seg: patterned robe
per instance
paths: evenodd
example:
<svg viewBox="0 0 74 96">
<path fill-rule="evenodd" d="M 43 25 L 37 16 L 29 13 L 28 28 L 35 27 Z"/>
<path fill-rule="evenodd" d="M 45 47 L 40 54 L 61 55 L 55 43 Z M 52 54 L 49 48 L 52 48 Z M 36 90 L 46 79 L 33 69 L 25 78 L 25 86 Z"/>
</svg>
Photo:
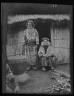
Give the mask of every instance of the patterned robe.
<svg viewBox="0 0 74 96">
<path fill-rule="evenodd" d="M 31 65 L 35 65 L 36 64 L 37 50 L 37 44 L 39 44 L 39 37 L 38 33 L 36 29 L 32 28 L 33 29 L 27 29 L 24 31 L 25 43 L 26 47 L 25 51 L 26 49 L 25 55 L 26 53 L 27 60 L 30 64 Z"/>
<path fill-rule="evenodd" d="M 41 60 L 42 66 L 48 66 L 48 63 L 51 67 L 51 62 L 52 60 L 51 55 L 53 55 L 53 51 L 51 45 L 50 47 L 50 42 L 48 41 L 43 41 L 41 44 L 41 45 L 38 52 L 39 57 L 41 57 Z"/>
</svg>

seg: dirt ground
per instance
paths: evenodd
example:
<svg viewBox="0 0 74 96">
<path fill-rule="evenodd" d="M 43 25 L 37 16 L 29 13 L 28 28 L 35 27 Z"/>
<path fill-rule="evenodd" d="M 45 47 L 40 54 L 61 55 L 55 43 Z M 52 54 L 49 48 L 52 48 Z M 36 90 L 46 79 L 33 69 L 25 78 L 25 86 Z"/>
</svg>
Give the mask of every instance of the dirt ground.
<svg viewBox="0 0 74 96">
<path fill-rule="evenodd" d="M 50 86 L 51 87 L 53 83 L 52 84 L 51 76 L 51 72 L 49 71 L 44 72 L 40 70 L 29 70 L 31 71 L 26 71 L 26 73 L 30 76 L 30 80 L 24 84 L 20 85 L 20 93 L 41 93 L 43 89 L 45 89 Z M 70 74 L 70 69 L 69 65 L 61 65 L 55 68 L 55 70 L 58 70 L 64 72 L 68 74 Z"/>
</svg>

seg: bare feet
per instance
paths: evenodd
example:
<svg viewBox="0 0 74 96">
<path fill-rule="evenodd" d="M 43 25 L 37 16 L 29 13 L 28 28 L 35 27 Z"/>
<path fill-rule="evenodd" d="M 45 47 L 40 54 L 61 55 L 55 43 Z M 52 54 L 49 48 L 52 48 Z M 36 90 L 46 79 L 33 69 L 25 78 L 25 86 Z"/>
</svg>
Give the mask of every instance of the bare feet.
<svg viewBox="0 0 74 96">
<path fill-rule="evenodd" d="M 34 70 L 38 69 L 36 68 L 38 67 L 33 67 Z"/>
<path fill-rule="evenodd" d="M 46 71 L 46 68 L 44 67 L 43 66 L 42 71 Z"/>
<path fill-rule="evenodd" d="M 28 71 L 32 68 L 30 67 L 31 66 L 27 67 L 27 71 Z"/>
<path fill-rule="evenodd" d="M 52 70 L 54 70 L 54 67 L 51 67 Z"/>
</svg>

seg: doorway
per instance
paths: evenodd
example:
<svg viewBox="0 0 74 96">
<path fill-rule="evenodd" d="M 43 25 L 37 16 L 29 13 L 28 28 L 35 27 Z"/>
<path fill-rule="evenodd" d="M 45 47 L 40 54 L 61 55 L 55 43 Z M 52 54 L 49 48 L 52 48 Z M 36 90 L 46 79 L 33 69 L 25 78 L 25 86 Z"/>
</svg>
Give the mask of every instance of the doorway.
<svg viewBox="0 0 74 96">
<path fill-rule="evenodd" d="M 46 37 L 50 39 L 49 40 L 51 43 L 51 39 L 50 26 L 50 22 L 47 20 L 39 19 L 37 23 L 35 25 L 35 29 L 38 31 L 39 35 L 39 46 L 41 44 L 42 40 L 42 38 Z"/>
</svg>

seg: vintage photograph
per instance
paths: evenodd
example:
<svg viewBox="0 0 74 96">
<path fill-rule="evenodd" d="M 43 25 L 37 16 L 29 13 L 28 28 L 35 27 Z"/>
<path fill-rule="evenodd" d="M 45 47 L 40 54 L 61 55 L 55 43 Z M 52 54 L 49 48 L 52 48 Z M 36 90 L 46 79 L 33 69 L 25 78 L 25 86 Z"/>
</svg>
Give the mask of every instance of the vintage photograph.
<svg viewBox="0 0 74 96">
<path fill-rule="evenodd" d="M 71 87 L 72 89 L 71 82 L 71 54 L 70 56 L 71 43 L 72 23 L 72 6 L 70 5 L 49 4 L 29 3 L 2 3 L 2 13 L 1 13 L 3 17 L 2 18 L 2 40 L 3 46 L 2 44 L 3 49 L 2 54 L 3 57 L 2 58 L 3 66 L 6 66 L 1 69 L 4 70 L 2 74 L 5 81 L 3 81 L 5 85 L 5 93 L 17 93 L 22 94 L 20 93 L 27 94 L 69 94 L 72 92 Z"/>
</svg>

